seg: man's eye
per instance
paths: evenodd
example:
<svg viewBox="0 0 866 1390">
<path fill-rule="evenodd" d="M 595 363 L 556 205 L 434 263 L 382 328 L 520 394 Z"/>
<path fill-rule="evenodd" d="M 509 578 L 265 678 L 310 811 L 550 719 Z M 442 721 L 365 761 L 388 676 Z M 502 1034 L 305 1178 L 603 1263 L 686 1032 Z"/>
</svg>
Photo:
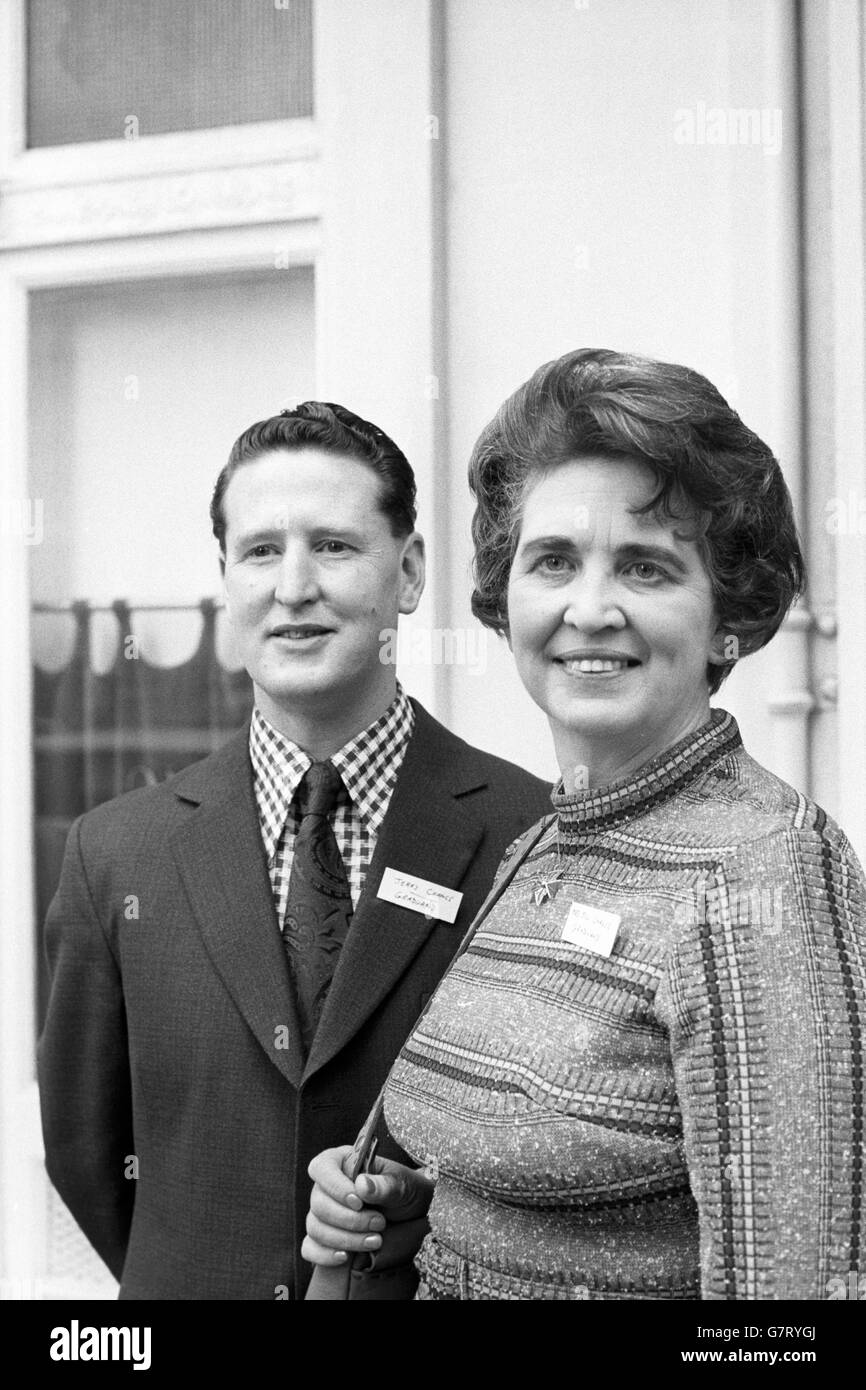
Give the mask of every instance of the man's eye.
<svg viewBox="0 0 866 1390">
<path fill-rule="evenodd" d="M 257 558 L 264 558 L 275 553 L 275 547 L 267 543 L 262 543 L 251 548 L 247 553 L 248 557 Z"/>
<path fill-rule="evenodd" d="M 350 548 L 346 542 L 336 539 L 329 539 L 323 542 L 320 548 L 327 554 L 337 555 L 347 552 Z"/>
</svg>

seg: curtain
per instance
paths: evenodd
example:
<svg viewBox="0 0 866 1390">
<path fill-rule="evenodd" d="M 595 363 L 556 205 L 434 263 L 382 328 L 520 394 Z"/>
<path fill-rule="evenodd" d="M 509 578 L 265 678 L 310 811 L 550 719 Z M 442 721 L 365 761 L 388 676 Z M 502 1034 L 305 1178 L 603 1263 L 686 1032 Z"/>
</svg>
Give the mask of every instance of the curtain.
<svg viewBox="0 0 866 1390">
<path fill-rule="evenodd" d="M 113 665 L 106 673 L 95 672 L 91 660 L 91 608 L 85 601 L 72 605 L 76 631 L 72 657 L 60 671 L 48 672 L 34 664 L 35 860 L 39 968 L 38 997 L 40 1028 L 44 1013 L 47 983 L 41 934 L 45 913 L 57 886 L 67 833 L 76 816 L 96 805 L 133 788 L 157 783 L 215 749 L 246 721 L 252 706 L 252 685 L 245 670 L 231 671 L 220 665 L 216 653 L 216 608 L 212 599 L 201 601 L 202 633 L 193 658 L 172 668 L 154 666 L 122 640 Z M 121 600 L 111 606 L 122 635 L 135 630 L 135 613 Z"/>
</svg>

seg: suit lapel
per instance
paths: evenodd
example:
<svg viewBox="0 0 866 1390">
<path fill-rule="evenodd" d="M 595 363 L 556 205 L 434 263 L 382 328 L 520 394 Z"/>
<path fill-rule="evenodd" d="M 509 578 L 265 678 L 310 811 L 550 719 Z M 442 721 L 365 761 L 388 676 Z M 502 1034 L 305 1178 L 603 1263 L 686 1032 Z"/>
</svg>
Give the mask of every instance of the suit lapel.
<svg viewBox="0 0 866 1390">
<path fill-rule="evenodd" d="M 396 984 L 433 930 L 454 931 L 456 947 L 461 927 L 428 921 L 422 914 L 392 905 L 376 896 L 385 869 L 389 867 L 457 890 L 484 834 L 484 820 L 461 802 L 459 794 L 484 784 L 484 776 L 476 774 L 460 751 L 472 752 L 416 706 L 416 726 L 376 846 L 375 852 L 325 1006 L 304 1074 L 304 1080 L 325 1064 L 353 1037 Z"/>
<path fill-rule="evenodd" d="M 214 966 L 238 1008 L 269 1058 L 295 1087 L 301 1079 L 301 1048 L 294 998 L 276 918 L 260 833 L 248 751 L 248 726 L 212 758 L 180 775 L 174 788 L 179 798 L 199 805 L 175 833 L 172 848 L 206 948 Z"/>
</svg>

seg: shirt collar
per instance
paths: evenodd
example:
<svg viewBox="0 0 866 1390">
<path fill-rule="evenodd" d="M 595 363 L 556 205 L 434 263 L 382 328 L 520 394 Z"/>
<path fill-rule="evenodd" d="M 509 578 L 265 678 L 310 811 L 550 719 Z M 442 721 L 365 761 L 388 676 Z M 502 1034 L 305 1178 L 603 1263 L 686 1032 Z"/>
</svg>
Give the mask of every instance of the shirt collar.
<svg viewBox="0 0 866 1390">
<path fill-rule="evenodd" d="M 387 800 L 383 803 L 383 784 L 387 784 L 387 796 L 392 789 L 414 727 L 415 715 L 412 705 L 398 682 L 394 701 L 380 717 L 331 756 L 331 760 L 341 776 L 354 808 L 374 834 L 378 833 L 387 805 Z"/>
</svg>

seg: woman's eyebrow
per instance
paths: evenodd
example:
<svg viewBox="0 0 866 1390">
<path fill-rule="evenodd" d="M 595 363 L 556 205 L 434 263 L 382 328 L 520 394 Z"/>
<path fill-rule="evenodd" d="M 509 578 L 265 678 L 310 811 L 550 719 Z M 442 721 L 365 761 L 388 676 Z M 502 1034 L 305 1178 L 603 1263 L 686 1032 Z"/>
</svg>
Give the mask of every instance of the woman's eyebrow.
<svg viewBox="0 0 866 1390">
<path fill-rule="evenodd" d="M 575 546 L 573 540 L 567 536 L 559 535 L 547 535 L 549 536 L 534 537 L 518 544 L 518 550 L 522 553 L 539 551 L 544 550 L 571 549 Z"/>
<path fill-rule="evenodd" d="M 616 548 L 616 555 L 620 558 L 627 559 L 653 560 L 677 569 L 679 573 L 687 574 L 689 566 L 676 549 L 647 542 L 628 542 Z"/>
</svg>

